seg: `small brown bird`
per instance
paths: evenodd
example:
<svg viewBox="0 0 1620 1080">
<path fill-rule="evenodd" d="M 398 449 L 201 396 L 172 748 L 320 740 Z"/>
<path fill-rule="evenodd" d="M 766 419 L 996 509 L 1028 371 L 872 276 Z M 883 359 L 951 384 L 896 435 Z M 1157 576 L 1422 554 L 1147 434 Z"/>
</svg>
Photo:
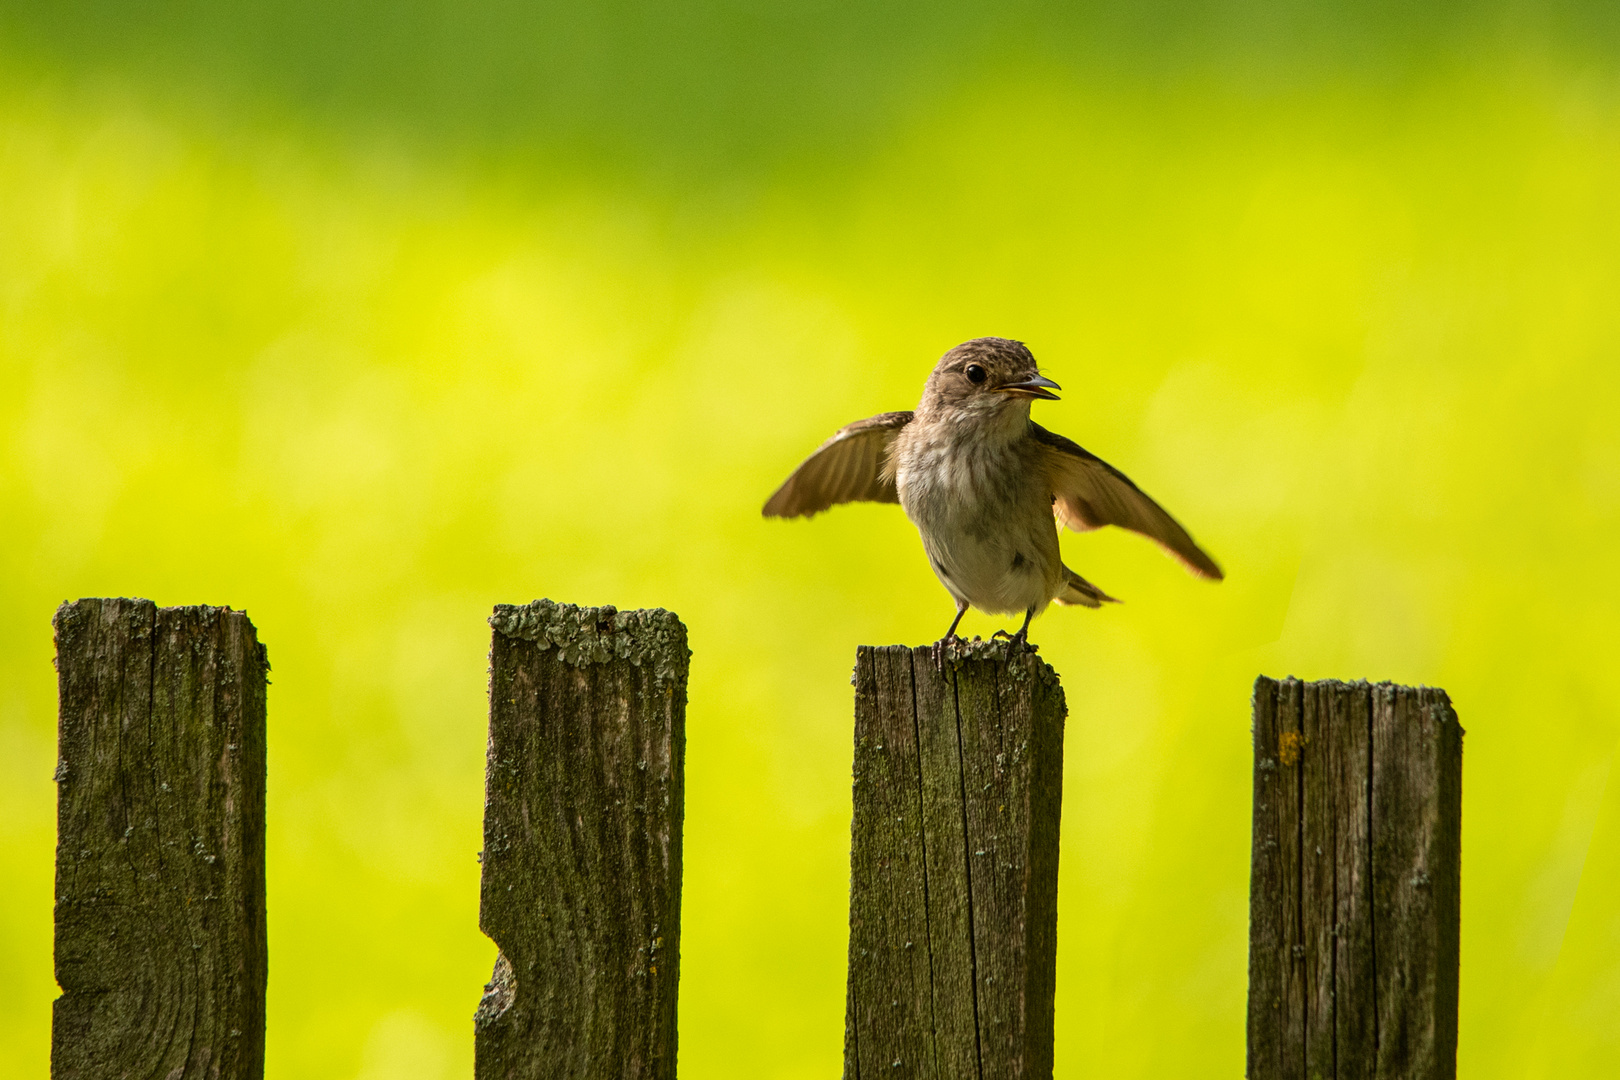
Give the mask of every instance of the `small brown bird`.
<svg viewBox="0 0 1620 1080">
<path fill-rule="evenodd" d="M 1114 524 L 1156 540 L 1197 576 L 1220 581 L 1223 572 L 1177 521 L 1122 473 L 1073 442 L 1030 421 L 1033 399 L 1056 400 L 1057 384 L 1041 376 L 1031 352 L 1020 342 L 989 336 L 969 341 L 948 351 L 930 374 L 916 412 L 890 412 L 846 425 L 804 461 L 764 505 L 767 517 L 805 517 L 847 501 L 899 502 L 918 530 L 934 571 L 956 602 L 957 613 L 940 646 L 956 640 L 956 628 L 969 605 L 991 614 L 1024 614 L 1023 625 L 1012 640 L 1026 645 L 1029 622 L 1052 602 L 1096 608 L 1114 599 L 1064 565 L 1060 557 L 1057 522 L 1079 532 Z"/>
</svg>

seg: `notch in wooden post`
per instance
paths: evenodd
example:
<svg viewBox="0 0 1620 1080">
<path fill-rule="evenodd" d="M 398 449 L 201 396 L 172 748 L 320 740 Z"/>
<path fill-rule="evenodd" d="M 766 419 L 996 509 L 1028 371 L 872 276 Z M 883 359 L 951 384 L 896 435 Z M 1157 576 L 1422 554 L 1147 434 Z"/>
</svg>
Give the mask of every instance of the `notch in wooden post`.
<svg viewBox="0 0 1620 1080">
<path fill-rule="evenodd" d="M 844 1076 L 848 1078 L 1049 1078 L 1053 1067 L 1057 878 L 1065 701 L 1056 673 L 1030 651 L 1011 652 L 1005 642 L 975 642 L 958 646 L 941 671 L 928 648 L 861 647 L 857 654 L 849 959 Z"/>
<path fill-rule="evenodd" d="M 526 1080 L 569 1076 L 671 1080 L 675 1076 L 683 805 L 684 721 L 689 655 L 685 628 L 673 613 L 659 609 L 619 612 L 614 607 L 583 608 L 540 600 L 521 607 L 498 605 L 491 619 L 489 732 L 480 925 L 501 950 L 475 1017 L 475 1075 L 481 1080 Z"/>
<path fill-rule="evenodd" d="M 267 950 L 265 900 L 266 653 L 245 613 L 214 607 L 158 608 L 148 600 L 85 599 L 63 604 L 54 618 L 59 684 L 58 838 L 56 870 L 55 971 L 63 992 L 53 1007 L 51 1070 L 55 1080 L 118 1076 L 259 1078 L 263 1073 Z"/>
<path fill-rule="evenodd" d="M 1306 1077 L 1450 1080 L 1455 1076 L 1458 992 L 1462 731 L 1446 694 L 1439 689 L 1259 678 L 1253 694 L 1254 780 L 1248 1052 L 1248 1080 Z"/>
</svg>

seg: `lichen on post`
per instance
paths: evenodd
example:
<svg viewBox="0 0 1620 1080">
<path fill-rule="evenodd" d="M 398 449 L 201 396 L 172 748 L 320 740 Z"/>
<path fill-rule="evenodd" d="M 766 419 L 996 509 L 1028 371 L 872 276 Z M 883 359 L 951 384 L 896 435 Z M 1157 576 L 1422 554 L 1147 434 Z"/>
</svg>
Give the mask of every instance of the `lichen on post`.
<svg viewBox="0 0 1620 1080">
<path fill-rule="evenodd" d="M 685 627 L 670 611 L 579 607 L 540 600 L 524 606 L 500 605 L 491 617 L 490 702 L 480 926 L 500 947 L 494 972 L 475 1015 L 475 1074 L 481 1080 L 595 1076 L 671 1080 L 675 1076 L 683 806 L 684 726 L 689 653 Z"/>
</svg>

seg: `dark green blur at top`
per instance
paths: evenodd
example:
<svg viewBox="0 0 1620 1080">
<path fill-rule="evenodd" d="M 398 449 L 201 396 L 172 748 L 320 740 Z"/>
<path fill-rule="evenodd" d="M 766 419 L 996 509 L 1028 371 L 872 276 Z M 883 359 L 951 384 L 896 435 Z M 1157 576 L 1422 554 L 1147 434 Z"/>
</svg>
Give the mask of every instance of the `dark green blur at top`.
<svg viewBox="0 0 1620 1080">
<path fill-rule="evenodd" d="M 7 3 L 0 7 L 0 43 L 9 52 L 77 77 L 116 74 L 244 106 L 281 110 L 346 135 L 377 134 L 407 140 L 426 152 L 446 151 L 520 162 L 538 174 L 586 163 L 663 184 L 715 183 L 817 158 L 836 160 L 867 151 L 899 121 L 969 84 L 986 68 L 1168 87 L 1191 77 L 1217 78 L 1256 95 L 1348 79 L 1390 93 L 1484 53 L 1548 51 L 1605 69 L 1620 55 L 1620 7 L 1600 1 L 1431 3 L 1220 0 L 1081 3 L 792 0 L 771 3 L 616 0 L 590 2 L 365 2 Z"/>
</svg>

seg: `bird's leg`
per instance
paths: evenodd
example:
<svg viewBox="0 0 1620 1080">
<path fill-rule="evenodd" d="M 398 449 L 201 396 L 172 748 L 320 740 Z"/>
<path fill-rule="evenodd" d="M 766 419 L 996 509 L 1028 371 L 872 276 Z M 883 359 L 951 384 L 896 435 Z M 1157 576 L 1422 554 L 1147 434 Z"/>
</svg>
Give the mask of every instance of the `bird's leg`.
<svg viewBox="0 0 1620 1080">
<path fill-rule="evenodd" d="M 950 645 L 958 640 L 955 632 L 969 605 L 966 600 L 958 599 L 956 615 L 945 636 L 933 645 L 933 658 L 936 668 L 943 673 L 944 655 Z"/>
<path fill-rule="evenodd" d="M 1027 609 L 1023 624 L 1018 632 L 1009 639 L 1009 658 L 1012 654 L 1014 646 L 1021 646 L 1025 649 L 1029 649 L 1027 634 L 1036 607 L 1032 606 Z"/>
</svg>

